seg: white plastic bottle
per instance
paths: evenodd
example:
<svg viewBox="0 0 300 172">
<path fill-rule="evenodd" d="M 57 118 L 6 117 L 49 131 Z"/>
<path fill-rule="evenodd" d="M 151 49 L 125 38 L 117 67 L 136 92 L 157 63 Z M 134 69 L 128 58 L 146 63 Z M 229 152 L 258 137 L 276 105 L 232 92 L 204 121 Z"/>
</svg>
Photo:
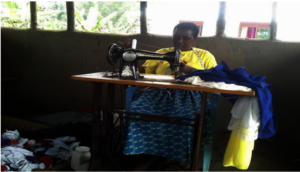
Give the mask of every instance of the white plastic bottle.
<svg viewBox="0 0 300 172">
<path fill-rule="evenodd" d="M 76 148 L 76 149 L 72 154 L 71 164 L 71 168 L 76 171 L 87 171 L 90 164 L 91 157 L 90 148 L 85 146 L 80 146 Z"/>
</svg>

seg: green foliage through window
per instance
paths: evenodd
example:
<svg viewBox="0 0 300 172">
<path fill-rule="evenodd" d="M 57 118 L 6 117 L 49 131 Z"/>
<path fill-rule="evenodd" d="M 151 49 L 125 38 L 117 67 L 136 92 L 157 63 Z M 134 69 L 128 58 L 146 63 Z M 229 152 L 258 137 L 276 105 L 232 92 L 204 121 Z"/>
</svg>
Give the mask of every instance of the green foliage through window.
<svg viewBox="0 0 300 172">
<path fill-rule="evenodd" d="M 258 29 L 257 32 L 257 38 L 260 39 L 268 39 L 270 36 L 270 29 Z"/>
<path fill-rule="evenodd" d="M 66 30 L 67 28 L 67 19 L 66 2 L 64 1 L 39 1 L 41 2 L 37 2 L 37 19 L 38 27 L 39 29 L 52 30 Z"/>
<path fill-rule="evenodd" d="M 1 1 L 1 27 L 6 27 L 25 28 L 30 28 L 30 4 L 29 2 L 25 2 L 19 1 L 18 2 L 12 1 Z"/>
<path fill-rule="evenodd" d="M 75 21 L 76 27 L 75 25 L 76 30 L 82 31 L 97 32 L 105 33 L 126 34 L 133 34 L 140 33 L 139 27 L 140 25 L 140 3 L 133 1 L 91 1 L 79 2 L 75 1 Z"/>
</svg>

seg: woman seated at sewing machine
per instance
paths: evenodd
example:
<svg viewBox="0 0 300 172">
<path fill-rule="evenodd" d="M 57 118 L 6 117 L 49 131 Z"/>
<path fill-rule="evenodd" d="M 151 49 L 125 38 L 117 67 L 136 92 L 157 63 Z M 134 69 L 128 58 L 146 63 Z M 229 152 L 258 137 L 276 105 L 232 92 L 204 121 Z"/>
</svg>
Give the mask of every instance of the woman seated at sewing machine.
<svg viewBox="0 0 300 172">
<path fill-rule="evenodd" d="M 163 123 L 143 121 L 130 120 L 124 150 L 125 155 L 147 154 L 152 155 L 149 160 L 134 170 L 184 170 L 190 167 L 194 136 L 194 128 L 189 126 L 182 126 Z M 149 88 L 144 91 L 139 92 L 134 96 L 131 104 L 130 111 L 135 112 L 179 117 L 192 118 L 200 114 L 201 98 L 201 92 L 184 90 L 180 90 L 157 88 Z M 192 23 L 180 23 L 174 27 L 173 34 L 173 41 L 174 47 L 161 49 L 156 52 L 161 53 L 166 53 L 178 47 L 181 51 L 181 56 L 180 61 L 186 65 L 181 66 L 179 71 L 182 74 L 187 74 L 196 70 L 203 70 L 212 68 L 217 65 L 215 58 L 210 52 L 202 49 L 192 47 L 192 45 L 197 39 L 199 32 L 198 27 Z M 164 74 L 171 75 L 172 73 L 168 61 L 152 60 L 147 60 L 144 64 L 138 63 L 139 72 L 149 74 Z M 169 168 L 171 163 L 175 167 L 182 167 L 181 169 Z M 129 47 L 130 41 L 129 39 L 125 46 Z M 207 103 L 207 109 L 209 112 L 209 103 Z M 148 169 L 151 167 L 156 167 L 156 169 Z M 203 134 L 205 136 L 205 126 Z M 177 161 L 177 166 L 173 164 Z"/>
</svg>

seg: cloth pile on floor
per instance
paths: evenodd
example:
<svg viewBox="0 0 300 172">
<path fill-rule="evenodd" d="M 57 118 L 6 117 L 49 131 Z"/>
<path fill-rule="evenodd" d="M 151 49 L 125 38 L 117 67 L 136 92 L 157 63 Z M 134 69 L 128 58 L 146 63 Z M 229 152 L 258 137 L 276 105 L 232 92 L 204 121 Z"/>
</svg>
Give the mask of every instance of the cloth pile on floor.
<svg viewBox="0 0 300 172">
<path fill-rule="evenodd" d="M 71 136 L 59 137 L 55 139 L 40 139 L 38 138 L 29 140 L 26 138 L 21 138 L 19 134 L 18 130 L 10 131 L 7 130 L 6 132 L 2 134 L 1 141 L 1 171 L 30 171 L 33 169 L 45 169 L 50 168 L 53 164 L 63 160 L 70 161 L 73 151 L 78 147 L 80 142 L 76 142 L 76 138 Z"/>
</svg>

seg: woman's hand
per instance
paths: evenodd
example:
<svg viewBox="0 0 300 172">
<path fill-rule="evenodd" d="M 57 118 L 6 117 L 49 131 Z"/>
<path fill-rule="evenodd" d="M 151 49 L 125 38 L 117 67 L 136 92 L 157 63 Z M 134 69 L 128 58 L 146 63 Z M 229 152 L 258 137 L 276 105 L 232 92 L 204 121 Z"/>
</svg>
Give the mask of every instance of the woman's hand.
<svg viewBox="0 0 300 172">
<path fill-rule="evenodd" d="M 184 72 L 182 73 L 188 74 L 197 70 L 197 69 L 194 68 L 186 64 L 182 65 L 179 67 L 179 72 Z"/>
<path fill-rule="evenodd" d="M 132 46 L 132 42 L 130 38 L 127 38 L 126 41 L 125 40 L 123 44 L 121 41 L 118 41 L 117 43 L 126 49 L 133 47 Z"/>
</svg>

